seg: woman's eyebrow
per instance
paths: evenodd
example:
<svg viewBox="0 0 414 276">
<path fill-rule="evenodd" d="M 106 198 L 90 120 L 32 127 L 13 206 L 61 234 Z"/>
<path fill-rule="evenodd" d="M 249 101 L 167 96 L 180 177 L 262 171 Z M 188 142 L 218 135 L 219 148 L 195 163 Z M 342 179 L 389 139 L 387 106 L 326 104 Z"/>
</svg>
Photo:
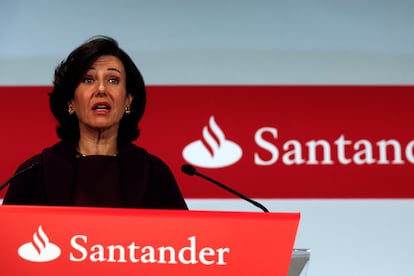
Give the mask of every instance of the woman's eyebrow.
<svg viewBox="0 0 414 276">
<path fill-rule="evenodd" d="M 115 71 L 119 73 L 121 73 L 121 71 L 117 68 L 111 68 L 113 67 L 109 68 L 106 70 L 111 71 Z"/>
</svg>

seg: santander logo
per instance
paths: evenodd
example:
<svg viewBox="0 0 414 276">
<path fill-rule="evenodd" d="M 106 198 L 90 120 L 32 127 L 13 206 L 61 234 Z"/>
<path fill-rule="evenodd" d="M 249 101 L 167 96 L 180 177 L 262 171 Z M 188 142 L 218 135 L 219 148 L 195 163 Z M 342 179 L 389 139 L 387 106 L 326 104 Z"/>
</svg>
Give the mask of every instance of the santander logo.
<svg viewBox="0 0 414 276">
<path fill-rule="evenodd" d="M 170 245 L 164 245 L 157 247 L 150 245 L 141 245 L 134 241 L 126 245 L 122 243 L 118 244 L 106 244 L 98 243 L 88 244 L 88 235 L 84 235 L 76 234 L 70 240 L 70 248 L 65 245 L 62 247 L 69 250 L 69 261 L 74 263 L 85 262 L 101 263 L 105 262 L 110 263 L 118 263 L 123 264 L 127 263 L 138 264 L 168 264 L 175 265 L 179 264 L 186 265 L 195 265 L 199 264 L 206 265 L 227 265 L 227 257 L 230 253 L 230 247 L 223 247 L 213 248 L 208 246 L 203 248 L 198 242 L 196 236 L 191 236 L 187 238 L 187 243 L 181 247 Z M 37 263 L 53 261 L 61 255 L 61 249 L 56 245 L 50 242 L 48 237 L 43 230 L 41 225 L 33 235 L 33 241 L 25 243 L 18 248 L 18 255 L 23 259 L 28 261 Z"/>
<path fill-rule="evenodd" d="M 22 258 L 29 261 L 34 262 L 48 262 L 56 259 L 60 256 L 61 252 L 60 248 L 56 245 L 50 242 L 48 237 L 43 230 L 41 225 L 39 226 L 37 231 L 33 235 L 33 241 L 26 243 L 19 247 L 18 251 L 18 255 Z"/>
<path fill-rule="evenodd" d="M 319 138 L 303 141 L 297 138 L 291 139 L 289 138 L 281 142 L 278 141 L 279 137 L 279 132 L 277 128 L 265 126 L 258 129 L 254 134 L 253 138 L 256 144 L 258 150 L 254 149 L 253 156 L 254 165 L 261 166 L 270 166 L 279 163 L 289 166 L 295 165 L 299 166 L 304 165 L 347 165 L 351 164 L 360 165 L 395 165 L 414 164 L 414 140 L 402 142 L 395 138 L 383 139 L 372 141 L 365 139 L 361 139 L 353 140 L 348 138 L 341 132 L 335 140 Z M 185 147 L 182 154 L 186 161 L 196 166 L 206 168 L 220 168 L 232 165 L 240 160 L 243 154 L 241 147 L 237 144 L 227 139 L 222 130 L 215 121 L 214 116 L 210 116 L 209 125 L 204 127 L 202 133 L 202 139 L 194 141 Z"/>
<path fill-rule="evenodd" d="M 242 156 L 242 150 L 240 146 L 234 142 L 226 139 L 225 134 L 216 122 L 214 116 L 210 116 L 208 126 L 204 126 L 202 133 L 202 138 L 187 145 L 182 152 L 184 159 L 188 162 L 199 167 L 206 168 L 220 168 L 229 166 L 239 161 Z"/>
</svg>

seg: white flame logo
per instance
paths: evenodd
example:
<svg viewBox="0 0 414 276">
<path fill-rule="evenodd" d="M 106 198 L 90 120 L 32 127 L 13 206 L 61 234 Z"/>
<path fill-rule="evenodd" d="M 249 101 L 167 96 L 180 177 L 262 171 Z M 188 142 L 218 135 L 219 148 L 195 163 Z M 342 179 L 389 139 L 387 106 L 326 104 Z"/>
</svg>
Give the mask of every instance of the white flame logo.
<svg viewBox="0 0 414 276">
<path fill-rule="evenodd" d="M 209 122 L 209 126 L 204 126 L 202 133 L 203 139 L 195 141 L 186 146 L 183 151 L 183 156 L 186 161 L 200 167 L 207 168 L 218 168 L 231 165 L 237 162 L 242 157 L 242 149 L 235 143 L 226 139 L 224 133 L 215 121 L 214 116 L 210 116 Z"/>
<path fill-rule="evenodd" d="M 19 247 L 18 252 L 19 256 L 26 260 L 34 262 L 46 262 L 51 261 L 59 257 L 61 253 L 60 248 L 54 244 L 50 242 L 48 237 L 43 230 L 41 225 L 39 226 L 37 231 L 33 235 L 33 242 L 26 243 Z"/>
</svg>

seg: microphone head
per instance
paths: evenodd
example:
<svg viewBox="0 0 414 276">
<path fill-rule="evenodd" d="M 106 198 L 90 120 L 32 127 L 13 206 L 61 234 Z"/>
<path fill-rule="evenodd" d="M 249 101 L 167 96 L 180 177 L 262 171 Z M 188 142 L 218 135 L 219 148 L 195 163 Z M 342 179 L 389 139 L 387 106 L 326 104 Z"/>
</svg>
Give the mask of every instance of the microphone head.
<svg viewBox="0 0 414 276">
<path fill-rule="evenodd" d="M 35 162 L 33 163 L 28 167 L 35 168 L 41 166 L 41 163 L 39 162 Z"/>
<path fill-rule="evenodd" d="M 188 175 L 193 176 L 195 173 L 196 175 L 196 169 L 191 165 L 187 164 L 183 164 L 181 168 L 182 172 L 183 172 Z"/>
</svg>

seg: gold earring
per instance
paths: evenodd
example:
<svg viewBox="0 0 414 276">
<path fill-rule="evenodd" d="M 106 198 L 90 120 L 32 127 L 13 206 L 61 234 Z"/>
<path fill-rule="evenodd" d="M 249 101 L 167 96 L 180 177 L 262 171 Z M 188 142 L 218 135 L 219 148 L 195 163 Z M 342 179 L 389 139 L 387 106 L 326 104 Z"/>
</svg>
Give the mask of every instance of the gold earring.
<svg viewBox="0 0 414 276">
<path fill-rule="evenodd" d="M 74 108 L 70 105 L 68 105 L 68 110 L 67 110 L 69 114 L 69 115 L 73 115 L 75 112 Z"/>
<path fill-rule="evenodd" d="M 131 106 L 126 106 L 125 109 L 125 113 L 126 115 L 130 115 L 131 112 L 130 107 Z"/>
</svg>

